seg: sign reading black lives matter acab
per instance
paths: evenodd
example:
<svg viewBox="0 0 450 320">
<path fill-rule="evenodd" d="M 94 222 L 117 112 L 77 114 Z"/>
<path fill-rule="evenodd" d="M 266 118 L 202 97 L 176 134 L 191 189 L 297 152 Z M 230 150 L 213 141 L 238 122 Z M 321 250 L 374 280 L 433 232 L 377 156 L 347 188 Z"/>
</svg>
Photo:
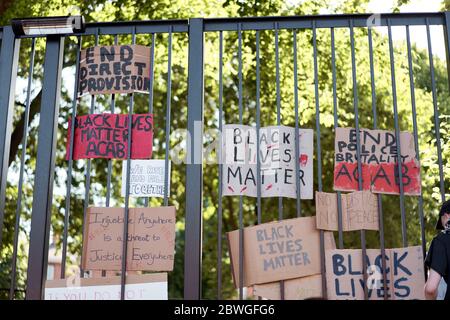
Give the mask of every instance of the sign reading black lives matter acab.
<svg viewBox="0 0 450 320">
<path fill-rule="evenodd" d="M 116 45 L 114 46 L 100 46 L 90 47 L 81 51 L 80 61 L 78 94 L 81 96 L 88 93 L 92 95 L 100 94 L 125 93 L 139 92 L 148 93 L 150 85 L 150 48 L 145 46 L 137 45 Z"/>
</svg>

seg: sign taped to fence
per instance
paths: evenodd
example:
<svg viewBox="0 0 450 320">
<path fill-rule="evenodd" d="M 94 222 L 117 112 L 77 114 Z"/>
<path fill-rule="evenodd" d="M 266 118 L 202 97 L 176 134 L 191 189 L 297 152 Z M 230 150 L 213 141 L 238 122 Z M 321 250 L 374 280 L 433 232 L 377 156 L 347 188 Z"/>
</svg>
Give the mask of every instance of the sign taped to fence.
<svg viewBox="0 0 450 320">
<path fill-rule="evenodd" d="M 75 124 L 72 160 L 95 158 L 122 159 L 126 159 L 128 150 L 128 115 L 124 114 L 114 114 L 104 113 L 102 114 L 93 114 L 81 116 L 77 116 L 75 120 Z M 132 116 L 131 159 L 151 159 L 153 143 L 153 118 L 152 114 L 135 114 Z M 70 156 L 71 125 L 72 121 L 69 119 L 68 135 L 66 147 L 66 161 Z"/>
<path fill-rule="evenodd" d="M 321 273 L 316 275 L 308 276 L 294 279 L 284 280 L 284 300 L 301 300 L 311 298 L 323 298 L 322 289 L 322 277 Z M 253 294 L 260 297 L 271 300 L 281 300 L 280 282 L 273 282 L 271 283 L 253 285 Z"/>
<path fill-rule="evenodd" d="M 302 277 L 321 273 L 320 258 L 320 233 L 316 226 L 315 217 L 302 217 L 300 218 L 288 219 L 281 221 L 262 224 L 244 228 L 244 250 L 243 255 L 244 277 L 244 286 Z M 239 230 L 226 233 L 230 251 L 232 271 L 235 286 L 239 287 Z M 331 232 L 325 232 L 325 249 L 335 248 L 334 238 Z"/>
<path fill-rule="evenodd" d="M 149 160 L 131 160 L 130 169 L 130 182 L 129 195 L 137 197 L 164 197 L 164 187 L 166 171 L 165 168 L 165 160 L 155 159 Z M 126 194 L 126 183 L 127 161 L 124 161 L 122 165 L 122 183 L 121 194 L 124 198 Z M 170 182 L 171 162 L 168 160 L 168 187 L 167 196 L 170 196 Z"/>
<path fill-rule="evenodd" d="M 65 279 L 51 280 L 46 280 L 45 291 L 45 300 L 120 300 L 121 296 L 121 276 L 113 277 L 89 278 L 81 278 L 69 277 Z M 125 300 L 168 300 L 167 273 L 153 273 L 142 275 L 127 275 L 125 289 Z"/>
<path fill-rule="evenodd" d="M 368 269 L 368 280 L 366 286 L 369 300 L 379 300 L 384 299 L 385 290 L 389 300 L 408 299 L 424 299 L 424 267 L 422 249 L 419 245 L 413 247 L 386 249 L 386 285 L 383 279 L 382 258 L 380 249 L 366 249 L 366 258 Z M 339 300 L 351 299 L 364 300 L 364 283 L 362 271 L 362 249 L 348 249 L 346 250 L 330 250 L 326 251 L 326 270 L 328 299 Z"/>
<path fill-rule="evenodd" d="M 150 47 L 139 45 L 115 45 L 113 46 L 94 46 L 80 51 L 80 60 L 78 94 L 81 96 L 88 93 L 92 95 L 101 94 L 110 94 L 139 92 L 148 94 L 150 86 Z"/>
<path fill-rule="evenodd" d="M 127 271 L 169 271 L 173 270 L 175 247 L 175 207 L 129 208 L 128 231 L 127 264 Z M 89 207 L 87 211 L 87 219 L 84 232 L 85 237 L 83 243 L 83 258 L 82 265 L 84 270 L 121 270 L 122 252 L 122 242 L 124 223 L 124 208 Z"/>
<path fill-rule="evenodd" d="M 375 193 L 396 194 L 400 193 L 400 176 L 397 163 L 397 143 L 394 131 L 361 129 L 359 134 L 362 176 L 362 190 L 370 190 Z M 334 190 L 341 191 L 358 191 L 357 139 L 356 129 L 352 128 L 336 128 L 335 147 Z M 421 195 L 420 167 L 419 162 L 416 157 L 415 145 L 413 135 L 408 132 L 400 132 L 401 162 L 403 187 L 405 195 Z"/>
<path fill-rule="evenodd" d="M 341 194 L 342 226 L 343 231 L 366 230 L 379 230 L 379 220 L 377 196 L 369 191 L 358 191 L 347 194 Z M 338 214 L 337 193 L 316 192 L 315 193 L 317 228 L 323 230 L 338 231 Z"/>
<path fill-rule="evenodd" d="M 299 162 L 300 195 L 302 199 L 313 199 L 313 138 L 314 134 L 312 129 L 299 129 L 299 155 L 295 156 L 296 145 L 295 136 L 295 128 L 283 126 L 271 126 L 260 128 L 260 153 L 261 197 L 283 197 L 296 198 L 296 165 L 295 160 Z M 225 126 L 222 136 L 223 186 L 223 196 L 241 195 L 256 197 L 258 176 L 257 167 L 257 149 L 256 128 L 245 125 L 230 124 Z"/>
</svg>

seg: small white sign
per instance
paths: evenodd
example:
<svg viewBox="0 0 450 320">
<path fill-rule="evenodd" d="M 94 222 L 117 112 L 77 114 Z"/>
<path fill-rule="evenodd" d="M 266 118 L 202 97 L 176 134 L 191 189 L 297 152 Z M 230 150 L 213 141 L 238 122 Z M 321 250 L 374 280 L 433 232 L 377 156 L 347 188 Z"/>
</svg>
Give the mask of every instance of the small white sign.
<svg viewBox="0 0 450 320">
<path fill-rule="evenodd" d="M 121 296 L 121 292 L 120 277 L 107 277 L 103 278 L 90 278 L 82 279 L 76 286 L 72 286 L 65 280 L 54 280 L 46 282 L 45 296 L 45 300 L 120 300 Z M 125 287 L 125 300 L 168 300 L 167 274 L 163 273 L 158 274 L 136 275 L 127 276 L 127 283 Z"/>
<path fill-rule="evenodd" d="M 130 175 L 130 184 L 129 195 L 136 197 L 164 197 L 164 184 L 166 172 L 165 167 L 165 160 L 150 159 L 152 160 L 131 160 Z M 124 161 L 122 168 L 122 182 L 121 195 L 125 198 L 126 190 L 126 183 L 127 161 Z M 170 196 L 170 186 L 171 166 L 171 162 L 168 160 L 168 189 L 167 196 Z"/>
</svg>

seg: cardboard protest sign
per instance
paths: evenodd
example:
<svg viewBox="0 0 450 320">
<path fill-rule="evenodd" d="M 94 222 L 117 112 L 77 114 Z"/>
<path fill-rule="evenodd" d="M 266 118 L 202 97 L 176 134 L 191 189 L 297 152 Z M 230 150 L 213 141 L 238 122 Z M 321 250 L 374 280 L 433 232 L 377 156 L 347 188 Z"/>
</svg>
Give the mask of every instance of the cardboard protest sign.
<svg viewBox="0 0 450 320">
<path fill-rule="evenodd" d="M 369 299 L 376 300 L 384 299 L 384 292 L 386 291 L 388 299 L 394 300 L 401 299 L 424 299 L 424 267 L 422 250 L 420 246 L 403 248 L 386 249 L 386 284 L 383 280 L 382 263 L 382 258 L 380 249 L 366 249 L 366 259 L 369 273 L 368 282 L 366 285 Z M 328 298 L 340 300 L 345 299 L 364 299 L 364 283 L 362 271 L 362 251 L 359 249 L 350 249 L 346 250 L 332 250 L 326 251 L 326 269 Z"/>
<path fill-rule="evenodd" d="M 284 300 L 301 300 L 311 298 L 323 298 L 322 289 L 322 275 L 318 274 L 284 281 Z M 253 285 L 253 292 L 254 296 L 257 296 L 271 300 L 281 300 L 280 287 L 280 282 L 273 282 L 271 283 Z"/>
<path fill-rule="evenodd" d="M 149 208 L 129 208 L 127 259 L 127 270 L 134 271 L 173 271 L 175 248 L 175 207 L 153 207 Z M 84 232 L 85 237 L 83 243 L 83 257 L 82 266 L 84 270 L 121 270 L 122 252 L 122 242 L 124 223 L 124 208 L 110 208 L 90 207 L 87 211 L 87 220 Z"/>
<path fill-rule="evenodd" d="M 361 129 L 359 134 L 362 178 L 362 190 L 370 190 L 375 193 L 400 194 L 400 176 L 397 163 L 397 143 L 394 131 Z M 357 141 L 356 129 L 352 128 L 336 128 L 335 147 L 334 190 L 343 191 L 359 191 L 358 184 Z M 415 150 L 415 146 L 413 135 L 408 132 L 400 132 L 401 161 L 402 179 L 405 195 L 421 195 L 420 167 Z"/>
<path fill-rule="evenodd" d="M 137 45 L 116 45 L 112 46 L 100 46 L 90 47 L 80 52 L 80 58 L 78 95 L 81 96 L 87 93 L 94 95 L 98 94 L 121 93 L 128 93 L 137 92 L 148 93 L 150 86 L 150 48 L 145 46 Z"/>
<path fill-rule="evenodd" d="M 73 160 L 93 158 L 126 159 L 128 150 L 128 115 L 124 114 L 112 114 L 104 113 L 102 114 L 93 114 L 76 117 L 73 144 Z M 153 134 L 153 118 L 152 114 L 135 114 L 132 116 L 131 159 L 146 159 L 150 158 L 152 154 Z M 68 137 L 66 147 L 66 160 L 69 160 L 71 133 L 71 119 L 69 119 Z"/>
<path fill-rule="evenodd" d="M 302 277 L 321 273 L 320 258 L 320 233 L 316 228 L 315 217 L 301 217 L 303 218 L 288 219 L 281 221 L 262 224 L 244 228 L 244 250 L 243 255 L 244 277 L 244 286 Z M 227 233 L 233 277 L 235 286 L 239 287 L 239 229 Z M 332 233 L 325 232 L 325 249 L 336 248 Z"/>
<path fill-rule="evenodd" d="M 121 276 L 113 277 L 91 278 L 83 278 L 73 279 L 69 278 L 65 279 L 46 281 L 45 290 L 45 300 L 120 300 L 121 296 Z M 142 275 L 127 275 L 125 289 L 125 300 L 168 300 L 167 273 L 153 273 Z"/>
<path fill-rule="evenodd" d="M 366 230 L 379 230 L 379 225 L 378 204 L 376 195 L 371 193 L 370 191 L 358 191 L 347 194 L 341 194 L 342 224 L 343 231 Z M 338 231 L 338 218 L 337 193 L 331 193 L 317 192 L 315 194 L 316 208 L 317 228 L 323 230 Z"/>
<path fill-rule="evenodd" d="M 165 167 L 165 160 L 159 160 L 154 159 L 150 160 L 131 160 L 130 171 L 130 182 L 129 195 L 137 197 L 164 197 L 164 184 L 166 172 Z M 125 198 L 126 190 L 126 181 L 127 161 L 124 161 L 122 167 L 122 182 L 121 195 Z M 170 194 L 170 180 L 171 162 L 168 160 L 168 197 Z"/>
<path fill-rule="evenodd" d="M 300 198 L 305 199 L 313 199 L 313 129 L 299 129 L 299 153 L 296 157 L 295 128 L 283 126 L 271 126 L 260 129 L 260 152 L 261 197 L 286 197 L 293 198 L 297 197 L 296 165 L 295 161 L 299 161 L 299 172 Z M 229 124 L 224 126 L 222 137 L 223 189 L 223 196 L 239 195 L 256 197 L 258 176 L 257 167 L 257 149 L 256 128 L 244 125 Z"/>
</svg>

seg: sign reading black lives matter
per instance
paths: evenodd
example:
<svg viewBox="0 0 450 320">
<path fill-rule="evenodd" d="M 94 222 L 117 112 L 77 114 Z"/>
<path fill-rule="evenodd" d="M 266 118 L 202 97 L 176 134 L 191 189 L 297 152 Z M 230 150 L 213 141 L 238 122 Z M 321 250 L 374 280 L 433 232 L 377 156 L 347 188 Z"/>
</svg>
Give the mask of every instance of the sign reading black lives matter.
<svg viewBox="0 0 450 320">
<path fill-rule="evenodd" d="M 261 185 L 261 197 L 283 197 L 296 198 L 296 161 L 298 161 L 298 178 L 300 182 L 300 195 L 302 199 L 313 199 L 313 129 L 299 129 L 299 154 L 295 155 L 296 146 L 295 135 L 295 128 L 284 126 L 271 126 L 261 128 L 259 134 L 260 148 L 259 152 Z M 257 167 L 257 149 L 256 128 L 246 125 L 230 124 L 224 126 L 222 137 L 223 185 L 223 196 L 241 195 L 256 197 L 258 176 Z"/>
<path fill-rule="evenodd" d="M 130 180 L 129 195 L 137 197 L 165 197 L 165 181 L 166 175 L 165 160 L 161 159 L 151 159 L 149 160 L 131 160 L 130 169 Z M 122 167 L 122 183 L 121 194 L 123 197 L 126 195 L 127 163 L 125 160 Z M 167 196 L 170 196 L 170 178 L 171 162 L 168 160 L 167 185 L 168 183 Z"/>
<path fill-rule="evenodd" d="M 117 45 L 113 46 L 100 46 L 90 47 L 81 51 L 79 74 L 79 97 L 88 93 L 92 95 L 100 94 L 125 93 L 139 92 L 148 93 L 150 85 L 150 48 L 145 46 L 137 45 Z"/>
</svg>

